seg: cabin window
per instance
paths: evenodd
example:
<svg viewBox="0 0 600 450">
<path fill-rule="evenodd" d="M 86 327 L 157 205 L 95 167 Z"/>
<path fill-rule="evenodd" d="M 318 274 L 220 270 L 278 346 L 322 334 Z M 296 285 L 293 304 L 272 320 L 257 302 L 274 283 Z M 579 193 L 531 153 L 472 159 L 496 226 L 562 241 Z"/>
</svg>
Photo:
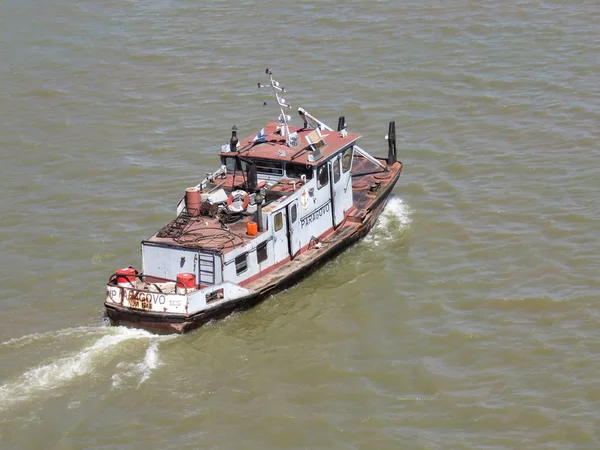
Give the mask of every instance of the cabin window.
<svg viewBox="0 0 600 450">
<path fill-rule="evenodd" d="M 236 157 L 224 157 L 222 162 L 226 167 L 228 172 L 234 172 L 235 170 L 244 170 L 244 172 L 247 168 L 247 164 Z M 237 169 L 236 168 L 237 165 Z"/>
<path fill-rule="evenodd" d="M 348 170 L 350 170 L 352 163 L 353 151 L 353 147 L 350 147 L 345 150 L 344 150 L 342 158 L 342 169 L 345 174 Z"/>
<path fill-rule="evenodd" d="M 257 260 L 258 264 L 259 264 L 267 260 L 268 256 L 267 247 L 267 242 L 263 242 L 257 246 Z"/>
<path fill-rule="evenodd" d="M 272 175 L 283 176 L 283 164 L 275 161 L 255 160 L 256 168 L 258 173 Z"/>
<path fill-rule="evenodd" d="M 276 214 L 274 218 L 274 224 L 275 232 L 279 231 L 283 226 L 283 214 L 280 212 Z"/>
<path fill-rule="evenodd" d="M 304 164 L 300 164 L 288 163 L 286 166 L 286 174 L 288 178 L 301 178 L 302 175 L 305 175 L 307 180 L 312 179 L 312 170 L 311 166 L 305 166 Z"/>
<path fill-rule="evenodd" d="M 327 164 L 322 164 L 324 165 L 319 166 L 317 170 L 317 174 L 318 182 L 317 186 L 319 190 L 320 189 L 328 184 L 329 178 L 328 172 L 328 168 Z"/>
<path fill-rule="evenodd" d="M 236 158 L 232 157 L 225 157 L 223 162 L 226 167 L 228 172 L 232 172 L 235 170 L 236 166 Z"/>
<path fill-rule="evenodd" d="M 293 223 L 296 221 L 297 217 L 297 206 L 298 205 L 294 204 L 291 209 L 291 222 Z"/>
<path fill-rule="evenodd" d="M 247 257 L 247 253 L 243 253 L 245 254 L 239 256 L 235 258 L 236 274 L 237 275 L 239 275 L 244 272 L 248 269 Z"/>
<path fill-rule="evenodd" d="M 334 183 L 337 183 L 340 179 L 341 175 L 340 166 L 340 161 L 339 157 L 336 157 L 333 161 L 332 163 L 333 167 L 333 175 Z"/>
</svg>

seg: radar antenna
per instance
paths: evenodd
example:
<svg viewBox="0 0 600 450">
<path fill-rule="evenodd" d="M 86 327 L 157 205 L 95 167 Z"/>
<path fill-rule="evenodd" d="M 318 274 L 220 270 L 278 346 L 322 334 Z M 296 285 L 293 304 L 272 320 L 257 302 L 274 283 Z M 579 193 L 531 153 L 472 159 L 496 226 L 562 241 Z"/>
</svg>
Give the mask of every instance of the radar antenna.
<svg viewBox="0 0 600 450">
<path fill-rule="evenodd" d="M 288 124 L 291 119 L 290 115 L 285 114 L 284 108 L 291 109 L 291 104 L 287 103 L 285 99 L 279 95 L 280 91 L 282 93 L 286 92 L 284 87 L 277 81 L 273 77 L 272 71 L 268 68 L 264 71 L 269 77 L 270 83 L 266 84 L 258 83 L 258 88 L 266 88 L 271 87 L 275 96 L 276 102 L 280 110 L 279 123 L 280 121 L 280 132 L 282 136 L 285 136 L 286 140 L 286 144 L 290 147 L 297 147 L 299 144 L 298 134 L 296 132 L 290 133 Z M 265 100 L 264 104 L 266 107 L 267 103 Z"/>
</svg>

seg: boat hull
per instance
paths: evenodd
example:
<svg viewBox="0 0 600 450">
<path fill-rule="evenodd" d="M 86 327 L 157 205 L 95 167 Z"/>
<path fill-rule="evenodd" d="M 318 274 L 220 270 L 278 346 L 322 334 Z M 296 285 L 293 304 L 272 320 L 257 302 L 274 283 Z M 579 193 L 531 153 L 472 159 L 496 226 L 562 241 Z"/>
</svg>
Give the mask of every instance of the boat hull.
<svg viewBox="0 0 600 450">
<path fill-rule="evenodd" d="M 310 260 L 310 264 L 305 264 L 289 272 L 274 283 L 257 290 L 250 294 L 189 316 L 181 314 L 165 314 L 121 307 L 112 303 L 105 303 L 107 315 L 112 325 L 144 329 L 151 332 L 161 334 L 184 333 L 200 327 L 210 321 L 222 319 L 235 311 L 249 309 L 262 301 L 270 295 L 274 294 L 295 284 L 347 248 L 366 236 L 372 228 L 385 206 L 395 184 L 400 175 L 399 170 L 386 186 L 378 193 L 371 204 L 369 213 L 353 232 L 340 239 L 328 248 Z"/>
</svg>

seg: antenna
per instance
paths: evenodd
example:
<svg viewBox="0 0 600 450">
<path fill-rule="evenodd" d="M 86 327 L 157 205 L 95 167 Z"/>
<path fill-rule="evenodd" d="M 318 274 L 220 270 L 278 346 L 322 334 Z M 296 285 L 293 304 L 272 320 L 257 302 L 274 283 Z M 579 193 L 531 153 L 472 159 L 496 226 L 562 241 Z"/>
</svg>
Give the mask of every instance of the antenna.
<svg viewBox="0 0 600 450">
<path fill-rule="evenodd" d="M 280 110 L 279 121 L 281 124 L 281 134 L 286 137 L 286 142 L 289 147 L 294 147 L 298 145 L 298 138 L 297 133 L 291 133 L 290 135 L 288 122 L 290 121 L 291 117 L 284 112 L 284 108 L 291 109 L 291 105 L 282 97 L 278 94 L 286 92 L 284 87 L 279 85 L 281 84 L 273 78 L 271 69 L 267 68 L 265 72 L 269 77 L 270 83 L 266 84 L 258 83 L 258 88 L 266 88 L 271 87 L 275 96 L 275 98 Z M 268 102 L 264 102 L 265 107 Z"/>
</svg>

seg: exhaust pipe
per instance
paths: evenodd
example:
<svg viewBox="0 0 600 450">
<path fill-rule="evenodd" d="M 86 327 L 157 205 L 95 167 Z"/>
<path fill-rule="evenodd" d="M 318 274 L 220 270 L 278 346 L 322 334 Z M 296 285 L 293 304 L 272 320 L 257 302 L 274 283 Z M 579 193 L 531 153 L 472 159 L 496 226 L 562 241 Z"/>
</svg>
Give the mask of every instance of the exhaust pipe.
<svg viewBox="0 0 600 450">
<path fill-rule="evenodd" d="M 389 129 L 387 138 L 388 142 L 388 150 L 387 165 L 393 165 L 397 160 L 396 138 L 395 127 L 395 121 L 391 121 L 389 124 Z"/>
</svg>

